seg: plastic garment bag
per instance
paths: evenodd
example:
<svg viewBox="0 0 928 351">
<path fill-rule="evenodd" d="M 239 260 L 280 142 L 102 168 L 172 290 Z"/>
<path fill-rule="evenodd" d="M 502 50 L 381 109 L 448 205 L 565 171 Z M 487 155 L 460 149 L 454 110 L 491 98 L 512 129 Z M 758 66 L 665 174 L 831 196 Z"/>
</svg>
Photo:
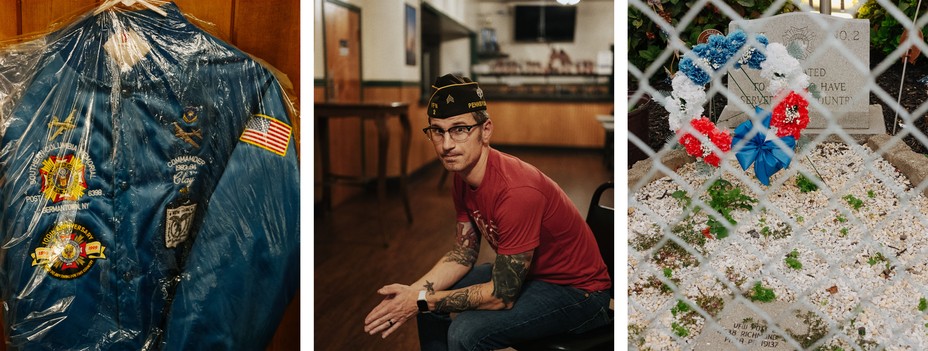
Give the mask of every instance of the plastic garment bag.
<svg viewBox="0 0 928 351">
<path fill-rule="evenodd" d="M 299 184 L 297 158 L 284 94 L 273 74 L 245 54 L 189 23 L 173 3 L 160 3 L 167 17 L 148 10 L 90 12 L 44 37 L 0 51 L 0 267 L 0 296 L 8 345 L 13 350 L 263 349 L 274 334 L 284 310 L 298 287 Z"/>
</svg>

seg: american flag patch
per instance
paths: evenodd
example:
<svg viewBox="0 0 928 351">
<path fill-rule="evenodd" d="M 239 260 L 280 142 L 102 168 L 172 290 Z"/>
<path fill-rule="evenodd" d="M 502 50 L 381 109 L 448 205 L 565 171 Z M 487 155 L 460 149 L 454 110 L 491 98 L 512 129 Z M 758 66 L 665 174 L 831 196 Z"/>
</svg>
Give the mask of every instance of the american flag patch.
<svg viewBox="0 0 928 351">
<path fill-rule="evenodd" d="M 256 114 L 245 124 L 245 129 L 239 140 L 254 145 L 272 152 L 285 157 L 290 139 L 291 127 L 269 116 L 260 114 Z"/>
</svg>

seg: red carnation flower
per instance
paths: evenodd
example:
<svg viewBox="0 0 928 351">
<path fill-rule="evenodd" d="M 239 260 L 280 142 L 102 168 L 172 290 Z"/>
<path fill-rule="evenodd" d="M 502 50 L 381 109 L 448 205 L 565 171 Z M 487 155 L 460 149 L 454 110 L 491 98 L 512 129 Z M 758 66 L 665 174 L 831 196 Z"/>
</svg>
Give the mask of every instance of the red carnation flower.
<svg viewBox="0 0 928 351">
<path fill-rule="evenodd" d="M 730 151 L 731 147 L 732 136 L 726 131 L 721 131 L 706 117 L 690 120 L 691 127 L 701 134 L 713 144 L 721 153 L 716 152 L 709 146 L 703 144 L 700 138 L 688 132 L 682 134 L 679 138 L 680 145 L 683 145 L 688 154 L 703 160 L 707 163 L 716 167 L 720 166 L 721 154 Z"/>
<path fill-rule="evenodd" d="M 797 141 L 800 137 L 801 131 L 805 129 L 809 123 L 808 106 L 808 101 L 800 95 L 794 92 L 790 92 L 772 111 L 771 126 L 777 128 L 777 136 L 781 137 L 792 135 Z"/>
</svg>

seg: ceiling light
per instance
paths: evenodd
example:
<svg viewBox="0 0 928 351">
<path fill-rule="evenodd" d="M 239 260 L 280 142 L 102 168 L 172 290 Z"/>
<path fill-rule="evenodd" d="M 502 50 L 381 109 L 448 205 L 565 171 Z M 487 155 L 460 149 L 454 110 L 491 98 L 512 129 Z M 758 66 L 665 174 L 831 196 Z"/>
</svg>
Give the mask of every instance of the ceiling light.
<svg viewBox="0 0 928 351">
<path fill-rule="evenodd" d="M 558 3 L 564 5 L 574 5 L 578 4 L 580 0 L 557 0 Z"/>
</svg>

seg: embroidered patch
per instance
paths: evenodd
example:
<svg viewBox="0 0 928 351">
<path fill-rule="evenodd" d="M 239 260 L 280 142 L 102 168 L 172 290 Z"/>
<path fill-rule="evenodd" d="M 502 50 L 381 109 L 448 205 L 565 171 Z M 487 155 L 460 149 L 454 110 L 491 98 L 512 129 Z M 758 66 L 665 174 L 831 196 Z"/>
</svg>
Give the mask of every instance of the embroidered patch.
<svg viewBox="0 0 928 351">
<path fill-rule="evenodd" d="M 96 259 L 106 259 L 104 252 L 106 248 L 86 227 L 72 222 L 64 222 L 57 225 L 43 236 L 42 240 L 31 255 L 33 259 L 32 266 L 40 266 L 53 277 L 66 280 L 75 279 L 85 274 L 93 265 Z"/>
<path fill-rule="evenodd" d="M 181 127 L 177 122 L 173 123 L 175 134 L 175 136 L 186 142 L 192 146 L 196 148 L 200 147 L 198 143 L 193 139 L 196 138 L 202 141 L 203 138 L 201 130 L 197 128 L 195 129 L 191 129 L 189 132 Z"/>
<path fill-rule="evenodd" d="M 198 120 L 198 115 L 200 108 L 198 107 L 197 107 L 190 106 L 186 107 L 182 116 L 183 121 L 188 124 L 192 124 Z"/>
<path fill-rule="evenodd" d="M 88 183 L 96 177 L 95 166 L 89 155 L 74 144 L 66 143 L 55 143 L 47 146 L 34 155 L 29 168 L 28 177 L 31 188 L 25 198 L 27 202 L 44 204 L 47 200 L 56 203 L 67 201 L 76 201 L 85 197 L 96 197 L 104 195 L 102 189 L 88 189 Z M 87 208 L 86 204 L 65 203 L 60 205 L 50 206 L 41 206 L 42 214 L 83 209 Z"/>
<path fill-rule="evenodd" d="M 199 167 L 205 165 L 206 162 L 201 158 L 196 156 L 181 156 L 175 158 L 168 162 L 167 166 L 173 169 L 174 174 L 173 177 L 173 183 L 177 185 L 183 185 L 186 187 L 190 187 L 196 179 L 196 177 L 199 173 Z"/>
<path fill-rule="evenodd" d="M 290 139 L 291 127 L 288 125 L 269 116 L 259 114 L 255 114 L 245 125 L 245 129 L 239 140 L 259 147 L 272 152 L 285 157 Z"/>
<path fill-rule="evenodd" d="M 454 98 L 449 94 L 446 99 L 446 104 L 450 104 L 454 102 Z"/>
<path fill-rule="evenodd" d="M 74 201 L 83 196 L 87 187 L 85 175 L 85 167 L 81 159 L 73 155 L 67 155 L 62 157 L 50 156 L 42 162 L 42 166 L 39 172 L 42 180 L 41 185 L 41 191 L 45 198 L 56 203 L 66 200 Z"/>
<path fill-rule="evenodd" d="M 166 209 L 165 222 L 165 246 L 168 248 L 174 248 L 188 239 L 191 229 L 194 215 L 196 211 L 196 204 L 190 204 L 188 205 L 182 205 Z"/>
<path fill-rule="evenodd" d="M 74 124 L 75 117 L 74 115 L 75 111 L 72 111 L 65 120 L 59 122 L 59 118 L 57 116 L 53 116 L 53 120 L 48 123 L 48 127 L 49 131 L 54 130 L 48 140 L 51 141 L 62 135 L 67 131 L 73 130 L 76 126 L 75 122 Z"/>
<path fill-rule="evenodd" d="M 483 99 L 484 95 L 484 94 L 481 88 L 480 89 L 479 87 L 475 89 L 476 93 L 477 96 L 481 99 Z"/>
</svg>

